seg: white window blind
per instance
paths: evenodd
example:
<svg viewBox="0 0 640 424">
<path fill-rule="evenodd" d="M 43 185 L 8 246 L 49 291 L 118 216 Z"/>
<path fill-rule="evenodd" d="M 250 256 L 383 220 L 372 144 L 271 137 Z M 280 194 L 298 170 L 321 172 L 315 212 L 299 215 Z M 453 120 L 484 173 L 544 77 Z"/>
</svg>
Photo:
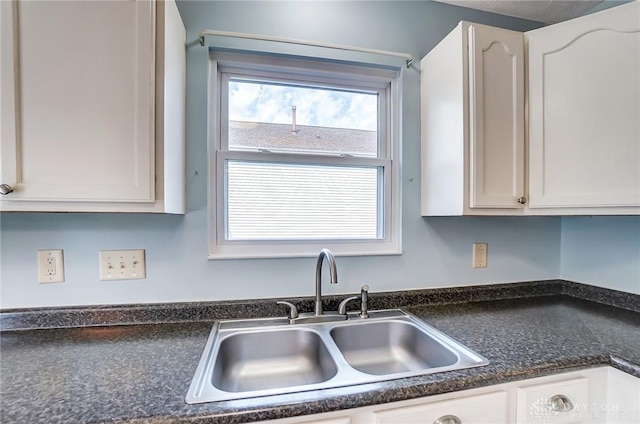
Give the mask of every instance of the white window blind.
<svg viewBox="0 0 640 424">
<path fill-rule="evenodd" d="M 358 167 L 228 161 L 227 166 L 227 236 L 229 240 L 338 239 L 379 239 L 378 207 L 379 175 L 381 171 L 375 167 Z"/>
</svg>

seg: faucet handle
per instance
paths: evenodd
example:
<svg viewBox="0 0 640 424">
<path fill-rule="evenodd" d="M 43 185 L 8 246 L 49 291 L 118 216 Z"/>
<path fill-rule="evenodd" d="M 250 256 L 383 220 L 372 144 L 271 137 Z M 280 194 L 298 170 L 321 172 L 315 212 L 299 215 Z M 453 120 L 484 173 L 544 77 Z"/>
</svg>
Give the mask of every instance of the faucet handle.
<svg viewBox="0 0 640 424">
<path fill-rule="evenodd" d="M 293 304 L 289 302 L 285 301 L 277 301 L 276 303 L 280 305 L 284 305 L 290 308 L 289 315 L 289 319 L 294 319 L 298 318 L 298 312 L 297 307 Z"/>
<path fill-rule="evenodd" d="M 367 318 L 369 317 L 368 310 L 368 294 L 369 286 L 364 284 L 361 288 L 361 312 L 359 315 L 360 318 Z"/>
<path fill-rule="evenodd" d="M 345 315 L 346 315 L 346 309 L 348 302 L 352 301 L 353 300 L 357 300 L 358 298 L 358 296 L 353 296 L 349 297 L 340 302 L 338 309 L 338 314 Z"/>
</svg>

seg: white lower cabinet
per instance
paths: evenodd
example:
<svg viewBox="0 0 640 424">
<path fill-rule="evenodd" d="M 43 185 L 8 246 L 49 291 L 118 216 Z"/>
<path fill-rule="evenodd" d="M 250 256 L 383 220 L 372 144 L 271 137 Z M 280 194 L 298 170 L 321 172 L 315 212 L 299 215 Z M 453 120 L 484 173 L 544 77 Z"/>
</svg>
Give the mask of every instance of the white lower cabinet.
<svg viewBox="0 0 640 424">
<path fill-rule="evenodd" d="M 508 393 L 504 391 L 478 395 L 408 407 L 402 407 L 373 413 L 376 424 L 413 424 L 423 423 L 446 424 L 474 423 L 479 424 L 491 424 L 508 423 Z"/>
<path fill-rule="evenodd" d="M 606 422 L 609 424 L 619 424 L 640 423 L 640 379 L 613 368 L 609 368 L 606 387 L 608 402 L 600 408 L 599 415 L 606 415 Z"/>
<path fill-rule="evenodd" d="M 600 367 L 486 387 L 348 410 L 270 421 L 275 424 L 310 423 L 333 424 L 467 424 L 471 423 L 492 424 L 508 423 L 527 424 L 633 424 L 640 423 L 640 379 L 610 367 Z"/>
<path fill-rule="evenodd" d="M 351 420 L 350 417 L 346 416 L 347 417 L 342 417 L 323 419 L 318 420 L 313 422 L 317 424 L 351 424 Z"/>
<path fill-rule="evenodd" d="M 590 396 L 589 389 L 589 379 L 585 377 L 517 388 L 517 422 L 527 424 L 544 424 L 548 423 L 561 424 L 578 423 L 583 422 L 586 418 L 581 412 L 581 406 L 589 404 L 591 399 L 598 396 Z"/>
</svg>

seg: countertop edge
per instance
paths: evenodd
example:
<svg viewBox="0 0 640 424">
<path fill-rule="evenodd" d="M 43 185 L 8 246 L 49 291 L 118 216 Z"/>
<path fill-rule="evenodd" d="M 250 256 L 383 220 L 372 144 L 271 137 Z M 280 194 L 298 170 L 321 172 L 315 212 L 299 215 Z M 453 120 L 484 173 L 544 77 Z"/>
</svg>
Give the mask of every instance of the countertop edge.
<svg viewBox="0 0 640 424">
<path fill-rule="evenodd" d="M 610 357 L 611 366 L 617 369 L 635 377 L 640 379 L 640 363 L 636 363 L 627 359 L 614 354 L 613 353 Z"/>
<path fill-rule="evenodd" d="M 276 304 L 276 299 L 242 299 L 230 301 L 119 305 L 100 305 L 69 307 L 14 309 L 0 311 L 0 331 L 10 331 L 124 325 L 130 325 L 212 321 L 224 319 L 252 318 L 286 316 L 286 308 Z M 421 304 L 448 304 L 547 296 L 568 296 L 629 310 L 640 313 L 640 295 L 613 290 L 565 280 L 543 280 L 507 283 L 385 292 L 370 292 L 369 309 L 389 309 Z M 296 304 L 301 312 L 313 311 L 314 297 L 282 298 Z M 325 309 L 334 310 L 347 295 L 324 296 Z"/>
</svg>

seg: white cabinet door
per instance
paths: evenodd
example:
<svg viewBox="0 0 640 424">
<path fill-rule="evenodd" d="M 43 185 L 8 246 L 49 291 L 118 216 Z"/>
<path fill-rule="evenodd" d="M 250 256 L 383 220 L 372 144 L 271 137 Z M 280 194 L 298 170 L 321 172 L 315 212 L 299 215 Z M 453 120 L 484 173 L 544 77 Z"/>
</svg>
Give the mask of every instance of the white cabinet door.
<svg viewBox="0 0 640 424">
<path fill-rule="evenodd" d="M 524 42 L 522 33 L 462 21 L 452 32 L 421 60 L 421 208 L 423 216 L 452 215 L 522 215 L 525 198 L 524 81 Z"/>
<path fill-rule="evenodd" d="M 524 45 L 522 33 L 473 24 L 469 28 L 469 87 L 470 207 L 501 208 L 521 208 L 525 200 L 524 161 Z"/>
<path fill-rule="evenodd" d="M 506 390 L 497 392 L 415 406 L 379 411 L 374 413 L 377 424 L 411 424 L 434 423 L 439 421 L 444 424 L 456 422 L 454 416 L 462 423 L 469 424 L 475 423 L 492 424 L 508 423 L 508 398 Z"/>
<path fill-rule="evenodd" d="M 594 406 L 600 416 L 606 416 L 608 424 L 617 424 L 640 423 L 640 379 L 631 375 L 616 369 L 609 367 L 607 378 L 607 402 Z"/>
<path fill-rule="evenodd" d="M 635 213 L 640 212 L 640 148 L 640 12 L 638 1 L 601 12 L 525 33 L 528 40 L 529 74 L 529 102 L 530 208 L 578 208 L 635 207 Z"/>
<path fill-rule="evenodd" d="M 2 45 L 2 91 L 0 183 L 11 185 L 15 191 L 5 197 L 11 201 L 154 202 L 155 2 L 149 1 L 3 1 L 1 5 Z"/>
<path fill-rule="evenodd" d="M 585 423 L 589 421 L 590 417 L 585 409 L 585 405 L 589 405 L 589 378 L 576 378 L 576 379 L 517 388 L 517 405 L 518 417 L 517 422 L 523 424 L 558 424 Z"/>
</svg>

